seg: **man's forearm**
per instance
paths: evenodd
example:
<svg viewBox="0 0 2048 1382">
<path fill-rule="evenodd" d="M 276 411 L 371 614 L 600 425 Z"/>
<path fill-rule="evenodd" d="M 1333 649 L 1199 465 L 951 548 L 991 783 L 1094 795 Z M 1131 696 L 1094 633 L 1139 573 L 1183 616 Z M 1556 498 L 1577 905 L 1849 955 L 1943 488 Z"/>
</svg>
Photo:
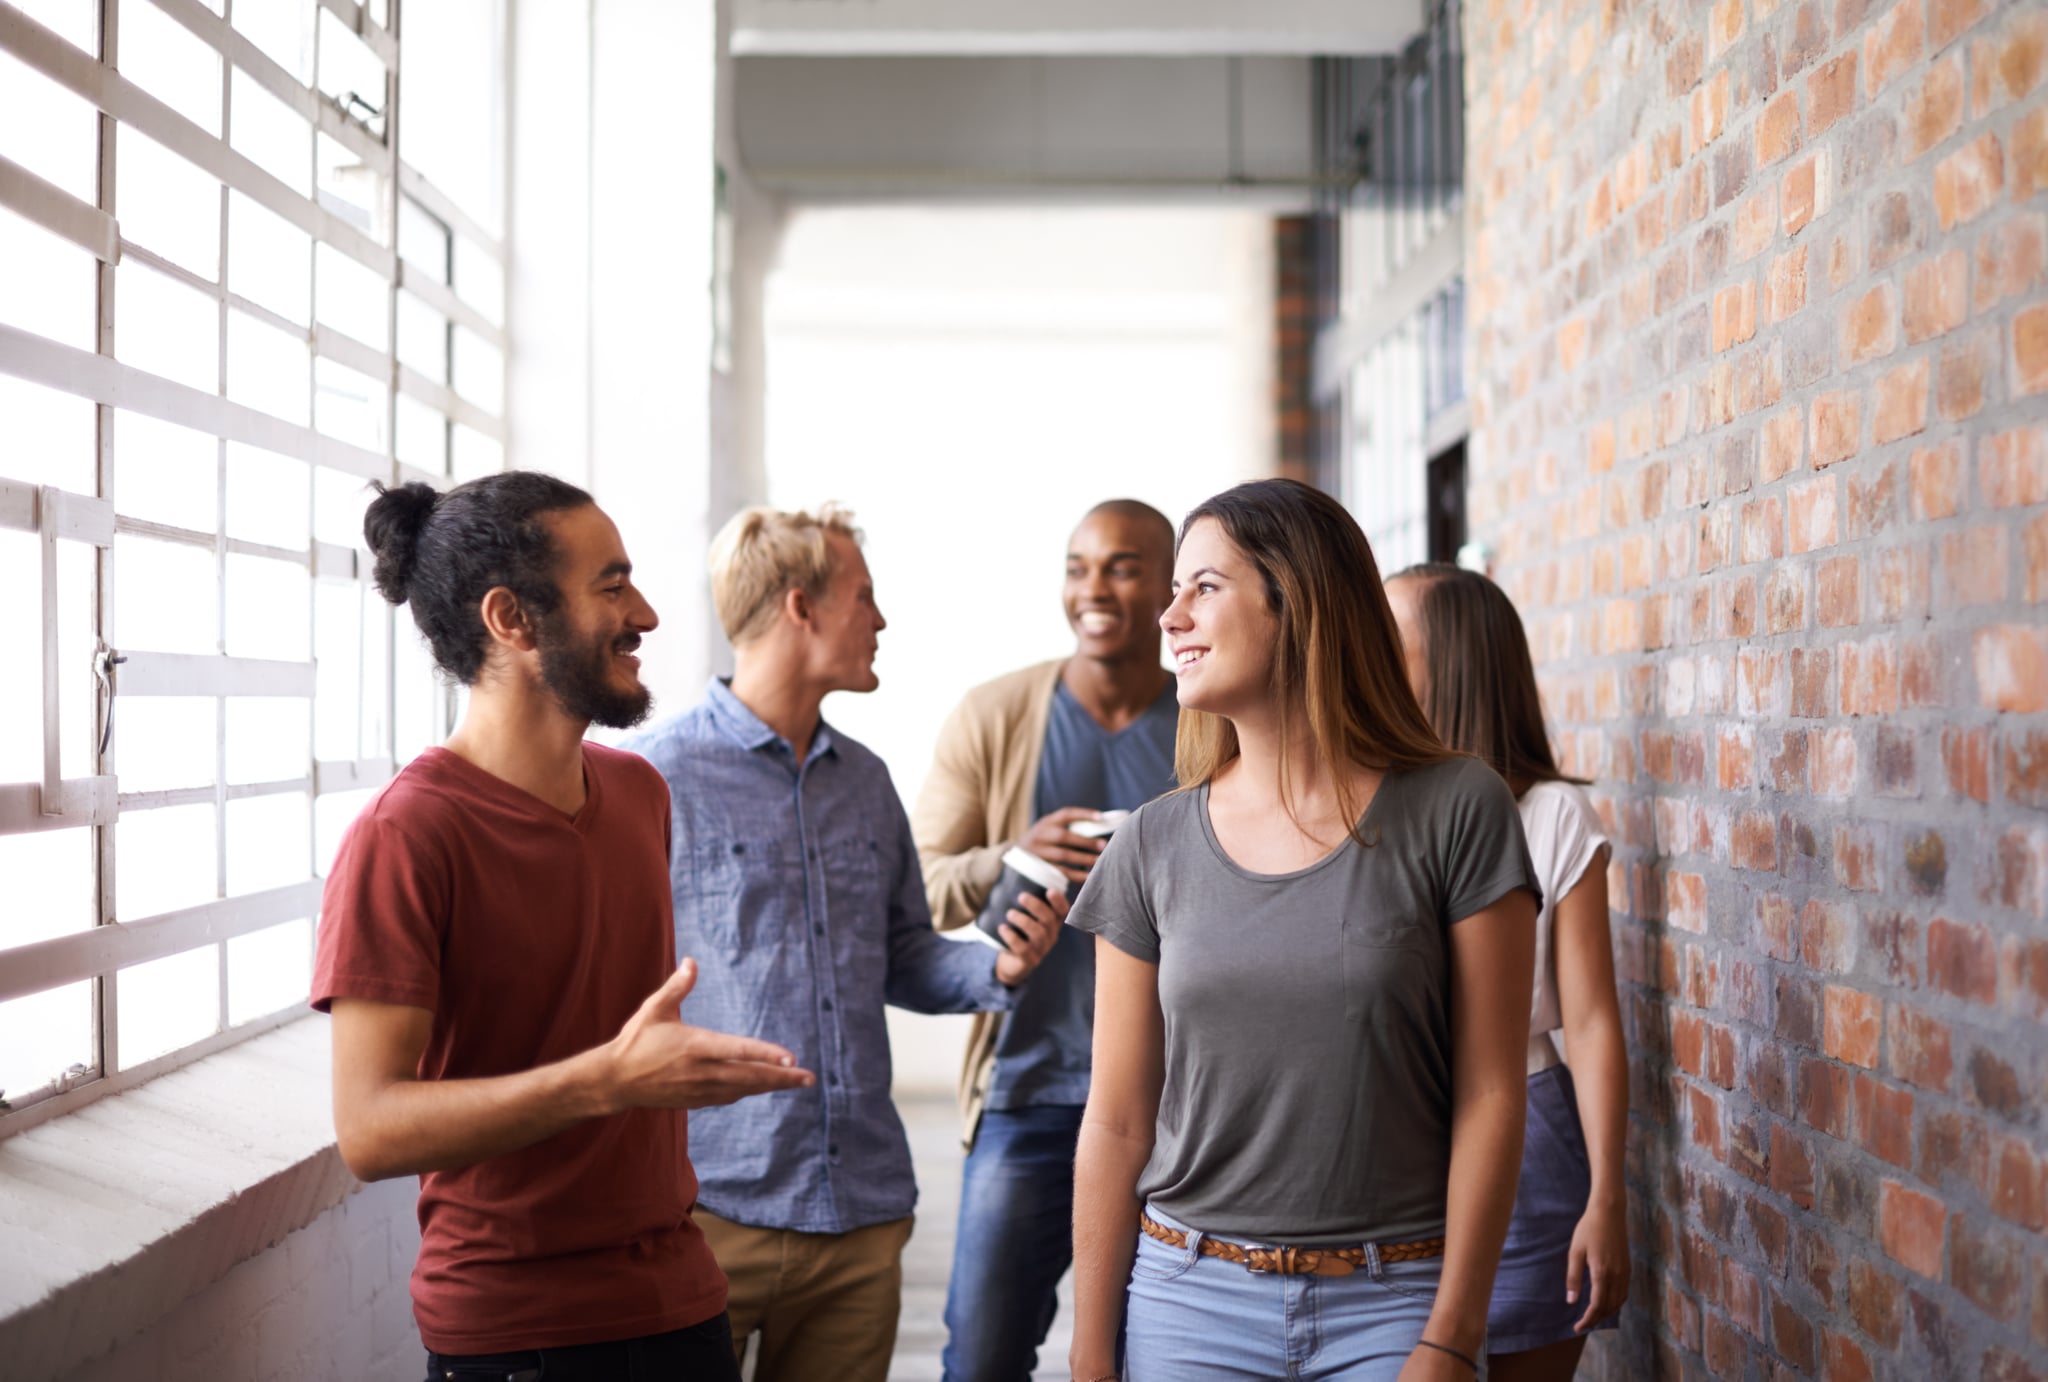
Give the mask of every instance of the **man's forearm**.
<svg viewBox="0 0 2048 1382">
<path fill-rule="evenodd" d="M 595 1048 L 562 1061 L 512 1075 L 464 1080 L 398 1080 L 353 1095 L 346 1110 L 337 1090 L 336 1119 L 341 1155 L 353 1173 L 365 1181 L 465 1167 L 532 1145 L 585 1120 L 619 1111 L 606 1081 L 604 1048 Z"/>
</svg>

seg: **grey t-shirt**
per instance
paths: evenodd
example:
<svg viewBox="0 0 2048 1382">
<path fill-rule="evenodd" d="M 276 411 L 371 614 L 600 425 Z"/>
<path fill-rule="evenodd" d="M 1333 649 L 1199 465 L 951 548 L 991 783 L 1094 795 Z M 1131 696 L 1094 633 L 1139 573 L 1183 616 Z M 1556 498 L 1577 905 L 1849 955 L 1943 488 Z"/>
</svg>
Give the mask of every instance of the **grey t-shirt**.
<svg viewBox="0 0 2048 1382">
<path fill-rule="evenodd" d="M 1371 848 L 1349 841 L 1309 868 L 1282 875 L 1253 874 L 1230 861 L 1210 828 L 1207 786 L 1152 801 L 1121 827 L 1083 890 L 1068 922 L 1157 967 L 1165 1066 L 1154 1150 L 1138 1184 L 1139 1194 L 1185 1224 L 1226 1237 L 1306 1247 L 1437 1237 L 1444 1231 L 1451 1116 L 1448 927 L 1521 887 L 1540 895 L 1514 799 L 1500 777 L 1478 759 L 1462 758 L 1385 776 L 1360 825 Z"/>
</svg>

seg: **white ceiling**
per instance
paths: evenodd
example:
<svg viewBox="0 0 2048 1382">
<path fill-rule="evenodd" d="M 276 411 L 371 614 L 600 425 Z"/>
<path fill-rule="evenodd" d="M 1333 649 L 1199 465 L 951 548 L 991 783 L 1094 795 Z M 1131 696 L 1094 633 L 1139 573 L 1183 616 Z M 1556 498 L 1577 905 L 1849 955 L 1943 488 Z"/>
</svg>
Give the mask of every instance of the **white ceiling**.
<svg viewBox="0 0 2048 1382">
<path fill-rule="evenodd" d="M 741 56 L 1065 56 L 1371 55 L 1396 52 L 1426 25 L 1426 0 L 1007 0 L 734 0 L 730 50 Z"/>
</svg>

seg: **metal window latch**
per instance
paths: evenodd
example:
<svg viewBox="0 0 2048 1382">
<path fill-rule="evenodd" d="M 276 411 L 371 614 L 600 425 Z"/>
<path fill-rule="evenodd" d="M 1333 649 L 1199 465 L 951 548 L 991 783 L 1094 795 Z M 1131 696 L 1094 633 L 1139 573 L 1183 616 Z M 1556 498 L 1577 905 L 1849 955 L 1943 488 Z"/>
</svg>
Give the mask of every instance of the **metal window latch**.
<svg viewBox="0 0 2048 1382">
<path fill-rule="evenodd" d="M 104 757 L 110 744 L 114 717 L 114 668 L 128 660 L 106 644 L 103 640 L 97 640 L 93 664 L 94 678 L 102 693 L 105 707 L 105 721 L 97 753 Z"/>
</svg>

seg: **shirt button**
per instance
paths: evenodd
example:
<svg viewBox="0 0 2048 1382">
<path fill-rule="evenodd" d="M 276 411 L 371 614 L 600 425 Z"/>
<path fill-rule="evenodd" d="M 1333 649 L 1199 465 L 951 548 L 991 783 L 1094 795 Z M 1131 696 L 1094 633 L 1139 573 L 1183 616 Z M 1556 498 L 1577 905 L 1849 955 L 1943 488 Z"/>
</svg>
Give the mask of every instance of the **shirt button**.
<svg viewBox="0 0 2048 1382">
<path fill-rule="evenodd" d="M 836 1074 L 828 1074 L 828 1085 L 837 1086 L 839 1082 L 837 1078 Z"/>
<path fill-rule="evenodd" d="M 825 933 L 823 925 L 818 925 L 814 927 L 814 934 L 822 937 Z"/>
<path fill-rule="evenodd" d="M 828 1144 L 828 1155 L 836 1159 L 839 1154 L 839 1150 L 836 1143 Z"/>
<path fill-rule="evenodd" d="M 822 1001 L 822 1009 L 828 1012 L 833 1010 L 833 1003 L 828 999 Z"/>
</svg>

